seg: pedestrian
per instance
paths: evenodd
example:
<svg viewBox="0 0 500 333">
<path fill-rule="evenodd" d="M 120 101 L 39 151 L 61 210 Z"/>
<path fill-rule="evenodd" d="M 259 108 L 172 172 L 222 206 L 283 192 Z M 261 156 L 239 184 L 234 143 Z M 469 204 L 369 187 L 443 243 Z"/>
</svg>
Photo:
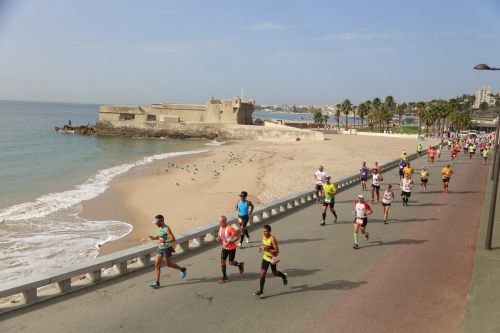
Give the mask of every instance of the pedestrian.
<svg viewBox="0 0 500 333">
<path fill-rule="evenodd" d="M 387 187 L 382 196 L 382 203 L 384 219 L 384 224 L 388 224 L 387 220 L 388 218 L 389 210 L 394 199 L 394 194 L 392 191 L 392 185 L 388 183 Z"/>
<path fill-rule="evenodd" d="M 383 182 L 383 178 L 381 175 L 379 170 L 378 169 L 374 169 L 372 176 L 372 178 L 371 201 L 373 204 L 375 201 L 375 195 L 376 193 L 377 202 L 381 201 L 380 200 L 380 185 L 382 180 Z"/>
<path fill-rule="evenodd" d="M 443 192 L 447 192 L 446 193 L 450 190 L 448 190 L 450 178 L 453 173 L 453 169 L 450 166 L 450 164 L 446 164 L 446 165 L 441 171 L 442 175 L 443 187 Z"/>
<path fill-rule="evenodd" d="M 173 262 L 171 256 L 175 251 L 172 245 L 173 242 L 175 242 L 175 238 L 169 226 L 165 225 L 164 218 L 162 215 L 156 215 L 153 222 L 158 228 L 158 236 L 148 236 L 152 240 L 158 240 L 159 242 L 155 260 L 155 275 L 156 279 L 154 283 L 150 285 L 151 288 L 156 289 L 160 288 L 161 261 L 162 262 L 164 258 L 168 267 L 176 269 L 180 271 L 181 278 L 184 279 L 186 278 L 187 271 L 186 267 L 182 267 Z"/>
<path fill-rule="evenodd" d="M 261 264 L 260 277 L 260 289 L 252 294 L 261 298 L 264 298 L 264 290 L 265 280 L 268 268 L 271 267 L 272 274 L 275 276 L 278 276 L 282 278 L 283 285 L 287 286 L 288 280 L 287 273 L 283 273 L 277 270 L 277 265 L 280 260 L 279 257 L 279 251 L 278 242 L 275 236 L 271 235 L 271 227 L 268 225 L 264 225 L 262 231 L 263 233 L 262 244 L 259 248 L 259 252 L 263 252 L 263 256 Z"/>
<path fill-rule="evenodd" d="M 403 204 L 403 206 L 408 206 L 409 197 L 411 196 L 411 190 L 414 184 L 412 178 L 411 180 L 410 174 L 406 173 L 404 177 L 401 182 L 401 187 L 402 191 L 401 193 Z"/>
<path fill-rule="evenodd" d="M 365 240 L 368 241 L 369 239 L 369 233 L 365 230 L 368 222 L 367 216 L 373 213 L 372 209 L 368 203 L 364 201 L 364 196 L 359 194 L 355 204 L 355 208 L 353 212 L 355 216 L 354 223 L 354 234 L 353 236 L 354 240 L 354 244 L 353 249 L 359 249 L 358 238 L 359 229 L 361 229 L 361 233 L 365 235 Z"/>
<path fill-rule="evenodd" d="M 483 162 L 482 164 L 485 165 L 488 158 L 489 152 L 490 152 L 488 147 L 484 147 L 482 154 Z"/>
<path fill-rule="evenodd" d="M 219 219 L 220 226 L 218 236 L 218 240 L 222 241 L 221 262 L 220 260 L 221 269 L 223 276 L 218 282 L 221 284 L 225 283 L 229 281 L 226 271 L 226 262 L 229 258 L 229 265 L 238 267 L 240 275 L 244 273 L 244 262 L 238 262 L 235 260 L 236 250 L 236 242 L 238 238 L 236 230 L 231 226 L 227 226 L 227 220 L 226 216 L 222 215 Z"/>
<path fill-rule="evenodd" d="M 362 167 L 360 170 L 360 177 L 362 189 L 362 191 L 366 191 L 366 183 L 368 179 L 368 175 L 369 171 L 367 167 L 366 166 L 366 162 L 364 162 L 362 163 Z"/>
<path fill-rule="evenodd" d="M 421 183 L 422 192 L 423 191 L 427 190 L 426 189 L 429 177 L 429 173 L 426 167 L 423 167 L 420 173 Z"/>
<path fill-rule="evenodd" d="M 335 194 L 337 190 L 334 184 L 330 182 L 331 177 L 327 176 L 324 183 L 323 184 L 323 189 L 324 195 L 322 215 L 322 221 L 320 225 L 323 226 L 325 225 L 326 216 L 326 212 L 328 208 L 329 208 L 334 217 L 333 222 L 334 223 L 338 222 L 337 221 L 337 214 L 334 208 L 335 202 Z"/>
<path fill-rule="evenodd" d="M 238 247 L 243 248 L 243 241 L 245 236 L 247 237 L 246 241 L 247 245 L 250 241 L 250 236 L 247 230 L 247 225 L 249 221 L 250 215 L 253 213 L 254 207 L 253 203 L 247 199 L 248 194 L 246 191 L 242 191 L 239 196 L 240 198 L 237 203 L 235 208 L 238 215 L 238 222 L 240 226 L 240 242 L 238 243 Z"/>
</svg>

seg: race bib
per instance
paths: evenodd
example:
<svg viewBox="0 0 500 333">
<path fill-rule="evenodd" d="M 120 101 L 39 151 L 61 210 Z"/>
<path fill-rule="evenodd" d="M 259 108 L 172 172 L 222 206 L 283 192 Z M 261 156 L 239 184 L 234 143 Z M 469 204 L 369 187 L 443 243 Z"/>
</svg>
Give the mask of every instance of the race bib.
<svg viewBox="0 0 500 333">
<path fill-rule="evenodd" d="M 359 225 L 362 225 L 363 223 L 363 219 L 362 218 L 358 218 L 358 216 L 355 220 L 355 223 Z"/>
<path fill-rule="evenodd" d="M 325 198 L 324 203 L 331 203 L 331 200 L 330 199 L 326 199 Z"/>
<path fill-rule="evenodd" d="M 272 265 L 274 265 L 278 263 L 279 261 L 280 263 L 280 258 L 278 256 L 274 256 L 270 259 L 272 260 L 270 261 Z"/>
</svg>

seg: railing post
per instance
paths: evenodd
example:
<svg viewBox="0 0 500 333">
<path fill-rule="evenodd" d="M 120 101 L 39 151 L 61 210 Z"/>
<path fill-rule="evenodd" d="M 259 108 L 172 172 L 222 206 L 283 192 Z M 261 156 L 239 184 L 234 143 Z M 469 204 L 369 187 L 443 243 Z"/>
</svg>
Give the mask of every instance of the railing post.
<svg viewBox="0 0 500 333">
<path fill-rule="evenodd" d="M 89 278 L 91 282 L 96 282 L 101 280 L 101 269 L 100 269 L 87 273 Z"/>
<path fill-rule="evenodd" d="M 123 262 L 121 262 L 115 265 L 117 270 L 120 275 L 128 273 L 127 272 L 127 262 L 125 261 Z"/>
<path fill-rule="evenodd" d="M 36 288 L 34 289 L 30 289 L 22 292 L 25 303 L 26 304 L 32 304 L 36 302 L 38 297 L 37 294 L 37 290 Z"/>
<path fill-rule="evenodd" d="M 147 255 L 144 255 L 140 257 L 139 256 L 139 260 L 142 266 L 148 266 L 151 262 L 151 255 L 149 254 L 145 254 Z"/>
<path fill-rule="evenodd" d="M 64 293 L 71 289 L 71 279 L 69 278 L 67 279 L 66 279 L 56 282 L 57 290 L 58 288 L 59 292 Z"/>
</svg>

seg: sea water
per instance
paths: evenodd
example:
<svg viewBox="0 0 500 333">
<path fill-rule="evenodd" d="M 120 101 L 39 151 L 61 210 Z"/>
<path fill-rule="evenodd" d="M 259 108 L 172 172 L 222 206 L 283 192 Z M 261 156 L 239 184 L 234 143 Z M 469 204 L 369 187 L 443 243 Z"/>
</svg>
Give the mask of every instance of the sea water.
<svg viewBox="0 0 500 333">
<path fill-rule="evenodd" d="M 103 193 L 114 178 L 134 168 L 149 164 L 153 161 L 184 154 L 193 154 L 204 150 L 205 141 L 199 140 L 142 139 L 115 137 L 91 137 L 55 132 L 54 126 L 62 127 L 71 120 L 72 126 L 94 124 L 97 118 L 98 105 L 0 101 L 0 283 L 89 259 L 98 255 L 98 245 L 125 236 L 132 228 L 129 224 L 119 221 L 90 221 L 79 217 L 82 202 L 96 197 Z"/>
</svg>

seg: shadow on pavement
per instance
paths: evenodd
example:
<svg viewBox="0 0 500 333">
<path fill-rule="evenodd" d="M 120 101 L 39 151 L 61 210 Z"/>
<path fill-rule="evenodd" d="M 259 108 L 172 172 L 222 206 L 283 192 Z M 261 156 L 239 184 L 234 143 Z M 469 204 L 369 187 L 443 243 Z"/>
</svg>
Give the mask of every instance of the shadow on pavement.
<svg viewBox="0 0 500 333">
<path fill-rule="evenodd" d="M 360 249 L 368 247 L 380 246 L 393 245 L 416 245 L 421 244 L 425 242 L 427 242 L 427 240 L 423 240 L 405 239 L 401 239 L 399 240 L 386 242 L 382 241 L 373 241 L 368 244 L 369 245 L 360 246 Z"/>
<path fill-rule="evenodd" d="M 343 280 L 337 280 L 335 281 L 327 282 L 317 285 L 310 286 L 306 284 L 295 286 L 290 287 L 291 290 L 280 293 L 267 296 L 265 297 L 268 298 L 303 292 L 318 291 L 333 290 L 331 289 L 340 290 L 349 290 L 360 286 L 367 283 L 366 281 L 355 282 Z"/>
</svg>

